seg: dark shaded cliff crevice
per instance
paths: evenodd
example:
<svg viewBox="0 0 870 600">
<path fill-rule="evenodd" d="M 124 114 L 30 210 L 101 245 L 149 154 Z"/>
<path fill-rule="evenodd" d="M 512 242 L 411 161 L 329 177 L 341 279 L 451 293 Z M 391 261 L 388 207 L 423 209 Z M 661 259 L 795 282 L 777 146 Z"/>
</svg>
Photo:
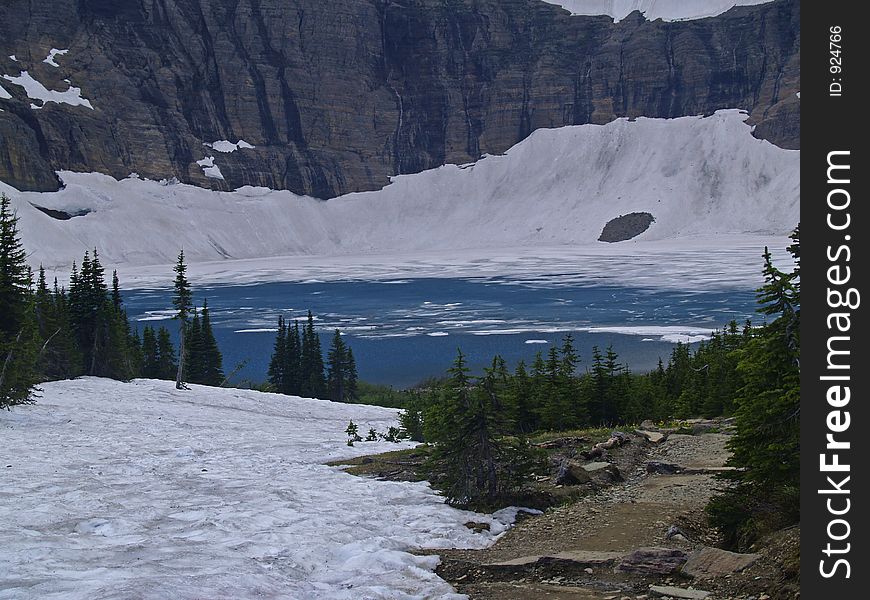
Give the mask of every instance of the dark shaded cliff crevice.
<svg viewBox="0 0 870 600">
<path fill-rule="evenodd" d="M 474 160 L 485 153 L 500 154 L 537 129 L 589 123 L 602 124 L 621 117 L 679 117 L 735 107 L 749 112 L 755 135 L 785 148 L 799 148 L 800 0 L 785 0 L 733 9 L 717 17 L 683 22 L 646 21 L 636 12 L 616 24 L 608 17 L 572 17 L 558 7 L 536 0 L 202 0 L 55 0 L 9 0 L 0 7 L 0 76 L 26 70 L 50 89 L 65 90 L 67 78 L 95 108 L 54 104 L 32 111 L 23 89 L 4 81 L 14 98 L 0 100 L 0 179 L 24 190 L 57 188 L 56 169 L 91 170 L 123 178 L 132 171 L 153 179 L 170 178 L 220 190 L 255 184 L 326 198 L 349 192 L 383 187 L 392 175 Z M 221 139 L 244 140 L 256 147 L 222 155 L 202 146 Z M 213 154 L 227 181 L 208 179 L 195 161 Z M 51 48 L 69 48 L 56 69 L 41 62 Z"/>
</svg>

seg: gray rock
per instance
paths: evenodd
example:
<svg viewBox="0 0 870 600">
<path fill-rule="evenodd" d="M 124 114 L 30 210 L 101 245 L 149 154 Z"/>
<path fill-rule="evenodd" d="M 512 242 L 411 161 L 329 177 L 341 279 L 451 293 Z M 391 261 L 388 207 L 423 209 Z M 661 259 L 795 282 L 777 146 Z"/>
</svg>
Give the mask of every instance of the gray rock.
<svg viewBox="0 0 870 600">
<path fill-rule="evenodd" d="M 581 466 L 567 462 L 563 462 L 560 466 L 555 479 L 555 484 L 570 486 L 587 483 L 591 481 L 591 477 L 587 471 Z"/>
<path fill-rule="evenodd" d="M 651 547 L 653 548 L 640 548 L 623 558 L 616 567 L 615 571 L 648 575 L 668 575 L 676 572 L 681 568 L 688 558 L 685 552 L 675 549 Z"/>
<path fill-rule="evenodd" d="M 741 554 L 711 547 L 705 547 L 691 555 L 682 569 L 683 573 L 697 579 L 709 579 L 731 574 L 741 571 L 755 563 L 759 559 L 759 554 Z"/>
</svg>

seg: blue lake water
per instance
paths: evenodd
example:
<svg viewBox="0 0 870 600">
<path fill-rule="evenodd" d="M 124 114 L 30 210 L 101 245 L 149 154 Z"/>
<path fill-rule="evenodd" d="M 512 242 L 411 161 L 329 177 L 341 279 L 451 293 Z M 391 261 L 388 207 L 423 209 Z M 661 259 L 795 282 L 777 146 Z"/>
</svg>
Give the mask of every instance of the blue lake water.
<svg viewBox="0 0 870 600">
<path fill-rule="evenodd" d="M 512 366 L 521 358 L 530 364 L 538 350 L 546 353 L 550 346 L 558 343 L 567 332 L 573 332 L 581 359 L 580 369 L 589 364 L 593 345 L 603 348 L 612 344 L 623 362 L 636 371 L 652 370 L 661 356 L 665 361 L 677 339 L 690 341 L 717 328 L 734 319 L 739 322 L 756 317 L 754 291 L 727 289 L 697 292 L 596 285 L 586 286 L 563 282 L 557 273 L 536 280 L 493 277 L 476 279 L 425 278 L 384 281 L 352 281 L 269 283 L 254 285 L 228 285 L 193 288 L 197 305 L 207 297 L 218 342 L 224 355 L 224 370 L 228 372 L 245 359 L 249 363 L 233 380 L 264 381 L 279 313 L 290 319 L 304 319 L 309 308 L 316 316 L 325 352 L 334 329 L 339 327 L 354 352 L 361 379 L 401 387 L 411 386 L 427 377 L 444 375 L 460 347 L 476 373 L 498 353 Z M 172 329 L 170 290 L 133 290 L 125 292 L 125 302 L 132 321 L 140 326 L 164 324 Z"/>
</svg>

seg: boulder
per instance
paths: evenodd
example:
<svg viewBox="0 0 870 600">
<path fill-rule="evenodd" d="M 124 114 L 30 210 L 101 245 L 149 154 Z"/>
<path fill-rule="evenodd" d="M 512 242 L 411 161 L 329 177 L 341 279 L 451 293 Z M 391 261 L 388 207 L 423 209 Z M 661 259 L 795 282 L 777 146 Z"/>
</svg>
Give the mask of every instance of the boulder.
<svg viewBox="0 0 870 600">
<path fill-rule="evenodd" d="M 741 571 L 756 562 L 759 558 L 759 554 L 739 554 L 712 547 L 705 547 L 691 555 L 682 569 L 683 573 L 697 579 L 709 579 L 727 575 Z"/>
<path fill-rule="evenodd" d="M 667 575 L 677 572 L 684 564 L 688 557 L 685 552 L 675 549 L 651 547 L 652 548 L 639 548 L 622 559 L 615 570 L 619 572 L 634 573 L 644 575 Z"/>
<path fill-rule="evenodd" d="M 591 476 L 582 466 L 566 462 L 563 462 L 560 466 L 556 476 L 555 483 L 558 485 L 572 486 L 587 483 L 591 481 Z"/>
</svg>

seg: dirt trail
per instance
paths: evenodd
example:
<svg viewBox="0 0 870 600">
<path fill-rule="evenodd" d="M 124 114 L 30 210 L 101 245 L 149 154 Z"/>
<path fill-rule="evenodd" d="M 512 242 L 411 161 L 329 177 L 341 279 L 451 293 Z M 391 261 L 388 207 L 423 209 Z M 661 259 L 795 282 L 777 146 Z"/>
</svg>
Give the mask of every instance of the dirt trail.
<svg viewBox="0 0 870 600">
<path fill-rule="evenodd" d="M 439 572 L 461 592 L 469 595 L 472 600 L 503 600 L 541 598 L 560 600 L 614 600 L 647 598 L 649 584 L 659 581 L 631 574 L 614 573 L 612 553 L 626 554 L 642 547 L 672 548 L 690 552 L 713 542 L 702 525 L 703 510 L 710 498 L 723 484 L 714 478 L 714 473 L 725 465 L 728 455 L 726 444 L 729 436 L 720 432 L 700 435 L 671 435 L 664 443 L 653 445 L 638 437 L 631 442 L 645 451 L 629 453 L 626 459 L 614 458 L 626 480 L 588 496 L 573 504 L 550 509 L 542 515 L 520 522 L 492 547 L 479 551 L 453 550 L 441 553 L 443 562 Z M 556 561 L 543 567 L 532 558 L 572 552 L 590 559 L 587 566 Z M 647 464 L 651 461 L 678 465 L 687 471 L 674 474 L 647 473 Z"/>
</svg>

